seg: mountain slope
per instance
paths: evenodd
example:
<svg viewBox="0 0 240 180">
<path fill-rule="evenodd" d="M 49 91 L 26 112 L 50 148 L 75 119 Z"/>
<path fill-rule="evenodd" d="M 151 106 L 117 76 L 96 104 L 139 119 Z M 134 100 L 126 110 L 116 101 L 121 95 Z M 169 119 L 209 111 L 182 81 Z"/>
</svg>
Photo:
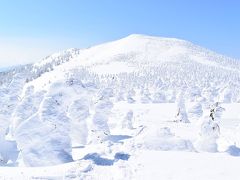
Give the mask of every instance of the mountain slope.
<svg viewBox="0 0 240 180">
<path fill-rule="evenodd" d="M 138 63 L 142 64 L 151 63 L 155 64 L 172 61 L 176 62 L 183 61 L 190 61 L 208 65 L 217 66 L 221 66 L 223 69 L 225 65 L 237 69 L 236 64 L 239 68 L 239 62 L 221 55 L 219 55 L 213 52 L 195 45 L 189 42 L 182 40 L 171 38 L 163 38 L 155 37 L 140 35 L 131 35 L 127 37 L 113 42 L 112 42 L 90 48 L 82 51 L 77 59 L 87 64 L 102 63 L 106 63 L 114 61 L 118 61 Z"/>
</svg>

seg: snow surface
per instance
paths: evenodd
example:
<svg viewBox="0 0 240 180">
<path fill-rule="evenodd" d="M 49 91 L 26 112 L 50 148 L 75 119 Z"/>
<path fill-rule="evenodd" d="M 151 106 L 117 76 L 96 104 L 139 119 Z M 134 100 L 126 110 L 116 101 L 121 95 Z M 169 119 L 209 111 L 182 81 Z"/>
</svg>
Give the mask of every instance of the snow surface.
<svg viewBox="0 0 240 180">
<path fill-rule="evenodd" d="M 8 71 L 0 72 L 0 105 L 0 179 L 150 179 L 207 179 L 211 180 L 228 179 L 238 179 L 239 174 L 237 169 L 240 164 L 240 115 L 239 111 L 240 105 L 240 62 L 179 39 L 154 37 L 134 34 L 122 39 L 86 49 L 70 49 L 50 56 L 35 64 L 16 67 Z"/>
</svg>

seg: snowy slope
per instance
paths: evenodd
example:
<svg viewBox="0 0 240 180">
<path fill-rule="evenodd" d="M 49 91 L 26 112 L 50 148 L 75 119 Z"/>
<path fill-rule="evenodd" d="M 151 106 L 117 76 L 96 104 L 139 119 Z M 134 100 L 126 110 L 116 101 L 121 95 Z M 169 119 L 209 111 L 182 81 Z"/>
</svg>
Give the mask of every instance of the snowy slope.
<svg viewBox="0 0 240 180">
<path fill-rule="evenodd" d="M 134 34 L 122 39 L 86 49 L 70 49 L 50 56 L 35 64 L 17 67 L 9 71 L 0 73 L 1 81 L 0 91 L 1 95 L 0 128 L 0 166 L 16 166 L 5 169 L 0 167 L 0 178 L 19 179 L 35 178 L 56 179 L 119 179 L 179 179 L 218 179 L 224 170 L 223 166 L 217 166 L 213 171 L 205 170 L 205 176 L 197 174 L 197 170 L 203 166 L 196 163 L 200 158 L 210 162 L 218 157 L 230 166 L 234 166 L 239 163 L 233 156 L 240 156 L 240 140 L 237 126 L 240 124 L 240 116 L 238 112 L 240 99 L 240 61 L 223 56 L 183 40 L 168 38 L 154 37 Z M 177 170 L 176 176 L 171 176 L 171 161 L 183 161 L 186 157 L 186 164 Z M 221 178 L 226 179 L 236 176 L 235 169 L 229 168 Z M 187 175 L 188 171 L 192 166 L 196 167 L 193 174 Z M 164 163 L 150 164 L 154 158 Z M 104 177 L 111 172 L 117 176 Z M 197 160 L 192 162 L 188 155 Z M 158 172 L 158 166 L 165 172 Z M 24 174 L 19 178 L 19 172 Z M 16 173 L 8 174 L 12 170 Z"/>
<path fill-rule="evenodd" d="M 187 41 L 171 38 L 163 38 L 140 35 L 131 35 L 125 38 L 112 42 L 90 48 L 82 51 L 77 59 L 87 64 L 104 64 L 116 61 L 131 63 L 147 64 L 148 63 L 155 65 L 160 63 L 174 61 L 172 62 L 186 61 L 190 61 L 193 63 L 198 63 L 205 64 L 211 66 L 215 66 L 223 68 L 230 68 L 237 69 L 236 64 L 239 68 L 239 63 L 227 57 L 222 56 L 201 47 L 195 45 Z"/>
</svg>

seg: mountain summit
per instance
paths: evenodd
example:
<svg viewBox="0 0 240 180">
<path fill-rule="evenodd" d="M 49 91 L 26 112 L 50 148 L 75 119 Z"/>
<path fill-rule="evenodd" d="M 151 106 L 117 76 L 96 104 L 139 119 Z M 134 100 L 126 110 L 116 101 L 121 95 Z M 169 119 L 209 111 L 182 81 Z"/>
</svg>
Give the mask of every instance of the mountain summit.
<svg viewBox="0 0 240 180">
<path fill-rule="evenodd" d="M 91 58 L 91 56 L 99 57 L 99 61 L 101 62 L 100 58 L 108 57 L 112 60 L 111 56 L 123 55 L 127 56 L 128 55 L 133 57 L 127 59 L 130 61 L 136 61 L 144 63 L 145 62 L 152 62 L 156 63 L 166 61 L 172 61 L 191 60 L 196 61 L 200 63 L 209 63 L 209 64 L 230 59 L 230 58 L 223 56 L 191 43 L 187 41 L 173 38 L 166 38 L 149 36 L 136 34 L 134 34 L 122 39 L 108 43 L 96 46 L 83 51 L 84 52 L 80 56 Z"/>
<path fill-rule="evenodd" d="M 239 61 L 227 57 L 193 44 L 187 41 L 173 38 L 167 38 L 157 37 L 135 34 L 133 34 L 122 39 L 115 41 L 95 46 L 85 49 L 70 49 L 62 53 L 52 55 L 47 58 L 41 62 L 36 64 L 42 65 L 46 64 L 46 62 L 50 63 L 51 61 L 56 63 L 56 59 L 60 59 L 64 58 L 66 59 L 70 58 L 75 59 L 68 65 L 73 67 L 80 66 L 92 66 L 108 64 L 121 62 L 122 66 L 127 67 L 122 64 L 126 63 L 134 65 L 154 65 L 168 62 L 171 63 L 189 63 L 200 64 L 213 67 L 224 69 L 232 70 L 236 70 L 240 69 L 240 65 Z M 108 68 L 109 72 L 111 72 L 111 68 Z M 118 67 L 118 72 L 120 71 Z"/>
</svg>

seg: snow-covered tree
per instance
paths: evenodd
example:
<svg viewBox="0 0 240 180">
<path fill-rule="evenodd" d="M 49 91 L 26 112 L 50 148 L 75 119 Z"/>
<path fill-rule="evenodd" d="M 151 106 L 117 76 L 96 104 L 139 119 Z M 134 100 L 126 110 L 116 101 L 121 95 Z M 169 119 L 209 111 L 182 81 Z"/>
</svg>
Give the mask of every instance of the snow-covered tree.
<svg viewBox="0 0 240 180">
<path fill-rule="evenodd" d="M 151 95 L 148 89 L 149 88 L 144 88 L 146 89 L 142 89 L 141 92 L 141 103 L 150 103 L 151 101 Z"/>
<path fill-rule="evenodd" d="M 226 87 L 220 92 L 219 97 L 219 101 L 225 103 L 231 103 L 232 101 L 232 95 L 233 93 L 230 87 Z"/>
<path fill-rule="evenodd" d="M 68 115 L 71 119 L 71 125 L 70 136 L 72 141 L 72 145 L 75 146 L 80 145 L 84 145 L 87 143 L 88 133 L 88 128 L 86 120 L 90 114 L 89 113 L 89 104 L 88 99 L 84 98 L 82 98 L 75 100 L 70 106 L 68 111 Z"/>
<path fill-rule="evenodd" d="M 202 106 L 200 102 L 194 102 L 190 105 L 192 106 L 189 106 L 187 111 L 188 115 L 189 118 L 192 119 L 198 120 L 202 117 L 203 113 L 203 111 Z"/>
<path fill-rule="evenodd" d="M 133 111 L 131 110 L 129 110 L 124 118 L 123 122 L 122 123 L 122 128 L 132 129 L 133 127 L 132 123 L 133 117 Z"/>
<path fill-rule="evenodd" d="M 190 121 L 189 122 L 187 114 L 185 104 L 183 93 L 184 92 L 182 92 L 178 94 L 177 100 L 176 105 L 177 103 L 177 113 L 175 117 L 175 121 L 178 122 L 189 123 Z"/>
<path fill-rule="evenodd" d="M 166 97 L 164 93 L 160 91 L 158 91 L 153 95 L 153 99 L 152 102 L 155 103 L 165 103 L 166 101 Z"/>
<path fill-rule="evenodd" d="M 66 99 L 69 99 L 64 83 L 60 82 L 57 82 L 52 84 L 44 98 L 39 109 L 38 113 L 36 113 L 27 119 L 17 126 L 14 134 L 19 149 L 25 165 L 28 166 L 40 166 L 55 165 L 72 161 L 72 147 L 70 135 L 70 131 L 71 127 L 70 120 L 66 113 L 67 107 Z"/>
<path fill-rule="evenodd" d="M 136 92 L 132 89 L 133 90 L 129 90 L 127 96 L 127 102 L 130 103 L 135 103 L 136 99 L 135 101 L 134 97 L 136 94 Z"/>
<path fill-rule="evenodd" d="M 110 97 L 111 97 L 111 93 L 105 93 L 105 89 L 104 91 L 100 92 L 100 95 L 97 97 L 101 97 L 95 102 L 95 113 L 92 120 L 92 128 L 91 126 L 92 137 L 90 141 L 93 143 L 95 142 L 99 142 L 101 143 L 106 140 L 110 134 L 110 130 L 108 124 L 108 119 L 111 112 L 112 107 L 113 109 L 113 104 Z M 104 97 L 103 95 L 102 93 L 104 93 Z"/>
<path fill-rule="evenodd" d="M 217 140 L 220 134 L 220 127 L 218 123 L 220 121 L 221 115 L 224 110 L 225 109 L 221 107 L 218 102 L 216 103 L 215 103 L 211 106 L 209 111 L 207 115 L 203 117 L 202 123 L 201 125 L 200 136 L 197 142 L 196 143 L 196 148 L 201 151 L 214 152 L 218 151 Z"/>
<path fill-rule="evenodd" d="M 119 90 L 118 92 L 115 100 L 118 101 L 124 101 L 125 100 L 124 95 L 125 94 L 123 90 Z"/>
<path fill-rule="evenodd" d="M 225 108 L 221 107 L 219 102 L 218 102 L 214 103 L 214 104 L 210 106 L 210 116 L 213 122 L 214 121 L 219 121 L 222 115 L 222 114 L 225 110 Z"/>
</svg>

